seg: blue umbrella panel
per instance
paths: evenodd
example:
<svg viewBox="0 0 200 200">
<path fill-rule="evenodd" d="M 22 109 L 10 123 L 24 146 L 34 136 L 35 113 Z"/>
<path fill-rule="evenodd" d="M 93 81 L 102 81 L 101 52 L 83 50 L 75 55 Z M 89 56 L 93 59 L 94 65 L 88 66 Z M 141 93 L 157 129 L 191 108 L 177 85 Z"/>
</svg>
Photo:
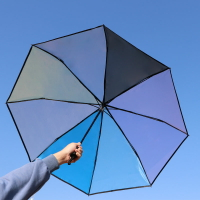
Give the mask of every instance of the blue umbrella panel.
<svg viewBox="0 0 200 200">
<path fill-rule="evenodd" d="M 171 158 L 188 136 L 175 89 L 170 68 L 154 59 L 132 45 L 103 25 L 98 27 L 33 45 L 30 50 L 7 102 L 8 108 L 12 116 L 30 160 L 31 162 L 37 158 L 43 158 L 60 150 L 70 143 L 81 141 L 84 151 L 82 158 L 77 162 L 71 165 L 63 164 L 58 170 L 54 171 L 53 175 L 83 192 L 89 195 L 118 190 L 151 186 Z"/>
</svg>

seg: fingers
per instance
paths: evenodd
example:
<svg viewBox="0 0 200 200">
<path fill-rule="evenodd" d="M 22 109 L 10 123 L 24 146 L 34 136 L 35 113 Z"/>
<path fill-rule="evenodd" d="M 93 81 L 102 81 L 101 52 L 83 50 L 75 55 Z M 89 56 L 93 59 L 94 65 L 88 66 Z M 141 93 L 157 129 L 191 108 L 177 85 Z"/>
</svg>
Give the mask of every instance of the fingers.
<svg viewBox="0 0 200 200">
<path fill-rule="evenodd" d="M 81 145 L 81 143 L 79 142 L 74 144 L 76 144 L 76 146 L 80 147 Z"/>
<path fill-rule="evenodd" d="M 78 149 L 75 149 L 76 154 L 78 157 L 82 157 L 81 156 L 83 152 L 81 145 Z"/>
<path fill-rule="evenodd" d="M 76 160 L 80 159 L 80 158 L 82 155 L 83 151 L 82 146 L 79 146 L 78 149 L 75 149 L 76 155 L 77 156 Z"/>
<path fill-rule="evenodd" d="M 73 163 L 80 159 L 82 155 L 83 151 L 82 147 L 80 142 L 76 143 L 70 143 L 74 145 L 73 146 L 76 148 L 71 151 L 75 152 L 77 157 L 73 160 L 72 159 L 72 163 Z"/>
<path fill-rule="evenodd" d="M 82 147 L 80 142 L 75 144 L 78 146 L 76 146 L 76 150 L 82 150 Z"/>
<path fill-rule="evenodd" d="M 76 149 L 75 148 L 76 155 L 77 157 L 71 162 L 74 163 L 81 158 L 83 151 L 81 146 L 80 148 Z"/>
</svg>

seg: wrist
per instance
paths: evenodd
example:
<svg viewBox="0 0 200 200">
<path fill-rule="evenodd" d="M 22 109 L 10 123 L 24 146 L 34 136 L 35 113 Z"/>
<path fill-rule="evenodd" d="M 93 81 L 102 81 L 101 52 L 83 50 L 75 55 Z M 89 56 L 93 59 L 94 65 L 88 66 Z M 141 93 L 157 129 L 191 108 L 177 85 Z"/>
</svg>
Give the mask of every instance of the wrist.
<svg viewBox="0 0 200 200">
<path fill-rule="evenodd" d="M 60 165 L 61 165 L 68 162 L 70 158 L 70 156 L 68 155 L 63 155 L 62 151 L 58 152 L 54 154 L 53 154 L 57 160 L 59 164 Z"/>
<path fill-rule="evenodd" d="M 52 172 L 59 168 L 59 164 L 55 156 L 54 155 L 50 155 L 46 157 L 47 158 L 42 159 L 44 163 L 45 163 L 48 168 L 50 172 Z"/>
</svg>

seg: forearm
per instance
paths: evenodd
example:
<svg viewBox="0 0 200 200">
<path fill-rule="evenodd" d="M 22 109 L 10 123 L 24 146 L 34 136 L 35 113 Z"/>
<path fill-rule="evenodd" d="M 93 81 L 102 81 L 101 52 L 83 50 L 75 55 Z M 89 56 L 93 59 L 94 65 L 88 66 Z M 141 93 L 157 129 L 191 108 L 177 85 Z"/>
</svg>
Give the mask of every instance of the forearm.
<svg viewBox="0 0 200 200">
<path fill-rule="evenodd" d="M 57 161 L 53 155 L 50 156 L 42 160 L 38 159 L 34 162 L 29 163 L 20 168 L 13 171 L 6 175 L 1 178 L 0 179 L 0 200 L 6 200 L 10 199 L 17 200 L 26 200 L 41 188 L 46 182 L 49 178 L 50 176 L 50 172 L 54 171 L 55 169 L 59 168 L 58 162 Z"/>
<path fill-rule="evenodd" d="M 59 166 L 63 164 L 68 162 L 70 158 L 70 154 L 75 151 L 76 153 L 76 158 L 71 162 L 75 162 L 80 158 L 83 151 L 80 143 L 72 143 L 68 145 L 65 148 L 58 152 L 45 158 L 42 160 L 38 159 L 34 162 L 32 162 L 20 168 L 13 171 L 1 178 L 0 179 L 0 200 L 26 200 L 29 198 L 43 186 L 49 178 L 51 172 L 59 168 Z"/>
</svg>

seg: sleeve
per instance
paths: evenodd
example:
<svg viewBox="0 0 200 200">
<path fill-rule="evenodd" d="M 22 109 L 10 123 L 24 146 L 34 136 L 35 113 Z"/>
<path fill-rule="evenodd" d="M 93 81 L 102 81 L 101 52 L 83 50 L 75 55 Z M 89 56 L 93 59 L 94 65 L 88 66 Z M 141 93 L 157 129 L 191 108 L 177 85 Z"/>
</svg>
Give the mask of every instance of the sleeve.
<svg viewBox="0 0 200 200">
<path fill-rule="evenodd" d="M 50 177 L 50 173 L 59 168 L 59 165 L 56 159 L 52 154 L 44 159 L 40 160 L 41 159 L 37 159 L 33 162 L 27 164 L 18 169 L 15 170 L 0 178 L 0 200 L 26 200 L 29 198 L 36 192 L 47 182 Z"/>
</svg>

